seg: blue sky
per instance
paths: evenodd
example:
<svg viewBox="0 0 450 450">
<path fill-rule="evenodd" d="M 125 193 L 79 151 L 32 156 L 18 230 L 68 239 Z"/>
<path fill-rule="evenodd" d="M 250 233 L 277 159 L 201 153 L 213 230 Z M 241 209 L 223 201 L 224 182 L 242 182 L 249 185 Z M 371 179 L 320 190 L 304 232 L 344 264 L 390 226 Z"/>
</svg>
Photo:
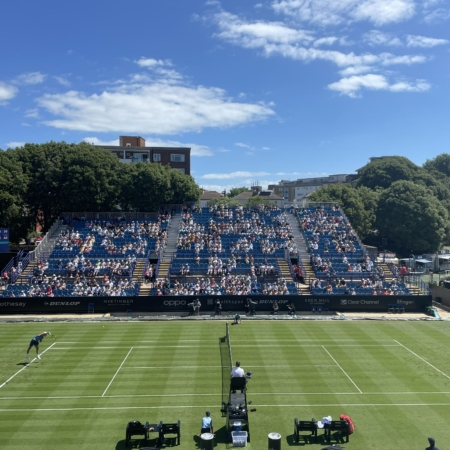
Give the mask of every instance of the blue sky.
<svg viewBox="0 0 450 450">
<path fill-rule="evenodd" d="M 322 174 L 351 173 L 368 162 L 370 156 L 404 155 L 417 164 L 449 150 L 450 96 L 450 6 L 449 0 L 181 0 L 85 1 L 26 1 L 1 3 L 0 146 L 3 150 L 30 142 L 64 141 L 118 144 L 118 135 L 142 135 L 149 145 L 192 146 L 192 174 L 201 187 L 218 190 L 260 182 L 264 187 L 282 179 L 294 179 Z"/>
</svg>

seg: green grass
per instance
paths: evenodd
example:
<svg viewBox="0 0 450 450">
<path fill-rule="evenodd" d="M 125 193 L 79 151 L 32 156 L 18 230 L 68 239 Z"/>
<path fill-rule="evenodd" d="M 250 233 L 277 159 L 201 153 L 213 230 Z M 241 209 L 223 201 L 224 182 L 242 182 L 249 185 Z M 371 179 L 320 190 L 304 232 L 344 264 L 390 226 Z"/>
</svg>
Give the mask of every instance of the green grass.
<svg viewBox="0 0 450 450">
<path fill-rule="evenodd" d="M 181 450 L 200 448 L 196 439 L 205 410 L 211 410 L 215 430 L 219 430 L 216 449 L 226 449 L 222 434 L 225 421 L 220 412 L 222 396 L 222 363 L 219 340 L 225 334 L 225 322 L 196 322 L 0 324 L 0 346 L 1 350 L 0 385 L 23 367 L 26 348 L 33 335 L 48 329 L 58 336 L 57 342 L 43 354 L 41 361 L 35 361 L 0 389 L 0 449 L 5 450 L 33 449 L 40 450 L 124 449 L 125 426 L 129 420 L 172 422 L 182 420 Z M 450 324 L 443 322 L 316 321 L 258 321 L 230 327 L 233 359 L 239 359 L 245 369 L 253 372 L 247 395 L 258 411 L 250 414 L 251 449 L 267 449 L 267 433 L 276 431 L 282 435 L 282 448 L 292 447 L 293 419 L 319 419 L 330 414 L 336 420 L 341 413 L 351 416 L 357 427 L 345 449 L 404 449 L 426 447 L 428 436 L 433 436 L 441 449 L 450 439 L 448 421 L 450 417 Z M 41 352 L 53 344 L 47 337 L 41 346 Z M 324 448 L 324 443 L 306 445 L 312 449 Z"/>
</svg>

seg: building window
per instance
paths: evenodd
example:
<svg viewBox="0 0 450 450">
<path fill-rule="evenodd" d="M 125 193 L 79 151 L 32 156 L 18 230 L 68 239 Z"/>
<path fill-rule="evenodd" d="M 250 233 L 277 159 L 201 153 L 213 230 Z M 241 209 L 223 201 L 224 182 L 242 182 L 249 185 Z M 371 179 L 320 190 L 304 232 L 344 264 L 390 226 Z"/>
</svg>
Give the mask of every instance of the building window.
<svg viewBox="0 0 450 450">
<path fill-rule="evenodd" d="M 131 147 L 131 143 L 126 143 L 127 148 L 128 147 Z"/>
<path fill-rule="evenodd" d="M 180 173 L 185 174 L 185 169 L 183 168 L 177 168 L 174 170 L 178 170 Z"/>
<path fill-rule="evenodd" d="M 160 162 L 161 160 L 161 154 L 154 153 L 153 156 L 153 162 Z"/>
<path fill-rule="evenodd" d="M 171 162 L 185 162 L 185 155 L 183 154 L 171 154 Z"/>
<path fill-rule="evenodd" d="M 132 159 L 132 158 L 134 155 L 134 153 L 132 152 L 126 152 L 126 159 Z"/>
</svg>

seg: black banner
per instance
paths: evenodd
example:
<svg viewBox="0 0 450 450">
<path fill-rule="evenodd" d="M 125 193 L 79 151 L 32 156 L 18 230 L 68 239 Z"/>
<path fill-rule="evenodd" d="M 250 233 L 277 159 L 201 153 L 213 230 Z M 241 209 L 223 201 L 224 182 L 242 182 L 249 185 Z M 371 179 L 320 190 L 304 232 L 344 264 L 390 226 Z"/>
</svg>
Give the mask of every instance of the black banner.
<svg viewBox="0 0 450 450">
<path fill-rule="evenodd" d="M 412 296 L 342 296 L 338 295 L 322 296 L 264 296 L 171 296 L 133 297 L 67 297 L 45 298 L 0 298 L 0 314 L 47 314 L 86 313 L 92 309 L 97 313 L 120 312 L 188 312 L 188 305 L 198 298 L 201 303 L 200 313 L 205 312 L 213 312 L 216 300 L 220 300 L 223 313 L 244 312 L 244 304 L 248 298 L 255 302 L 255 312 L 272 311 L 272 303 L 276 300 L 279 306 L 279 314 L 286 314 L 288 310 L 287 306 L 293 303 L 297 312 L 307 312 L 320 307 L 324 310 L 344 312 L 388 312 L 388 304 L 399 303 L 403 304 L 405 312 L 424 312 L 426 307 L 432 305 L 432 295 Z"/>
</svg>

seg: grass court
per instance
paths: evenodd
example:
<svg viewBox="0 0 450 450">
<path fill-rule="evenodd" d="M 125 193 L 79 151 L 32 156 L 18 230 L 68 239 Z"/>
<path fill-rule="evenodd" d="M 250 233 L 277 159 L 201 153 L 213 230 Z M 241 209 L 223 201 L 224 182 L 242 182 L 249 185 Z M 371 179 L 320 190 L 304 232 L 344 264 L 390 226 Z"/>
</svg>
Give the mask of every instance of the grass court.
<svg viewBox="0 0 450 450">
<path fill-rule="evenodd" d="M 181 449 L 200 449 L 197 437 L 205 410 L 211 411 L 218 450 L 226 448 L 225 419 L 221 413 L 223 377 L 230 373 L 220 345 L 225 333 L 225 321 L 172 322 L 41 323 L 0 324 L 1 363 L 0 368 L 0 440 L 2 450 L 83 450 L 125 450 L 125 427 L 129 420 L 174 422 L 181 421 Z M 250 413 L 251 449 L 266 449 L 268 432 L 279 432 L 282 436 L 282 448 L 322 449 L 326 445 L 320 438 L 318 444 L 296 444 L 292 439 L 294 418 L 309 420 L 330 415 L 337 420 L 342 412 L 353 419 L 356 429 L 345 449 L 391 449 L 426 448 L 428 435 L 435 437 L 437 446 L 444 448 L 450 440 L 450 353 L 450 326 L 448 322 L 364 321 L 274 321 L 252 321 L 230 327 L 232 358 L 240 361 L 245 370 L 254 372 L 248 387 L 248 396 L 257 412 Z M 25 352 L 32 337 L 43 331 L 50 331 L 58 337 L 55 342 L 46 337 L 40 347 L 42 359 L 25 366 Z M 129 448 L 145 447 L 144 441 L 135 440 Z"/>
</svg>

